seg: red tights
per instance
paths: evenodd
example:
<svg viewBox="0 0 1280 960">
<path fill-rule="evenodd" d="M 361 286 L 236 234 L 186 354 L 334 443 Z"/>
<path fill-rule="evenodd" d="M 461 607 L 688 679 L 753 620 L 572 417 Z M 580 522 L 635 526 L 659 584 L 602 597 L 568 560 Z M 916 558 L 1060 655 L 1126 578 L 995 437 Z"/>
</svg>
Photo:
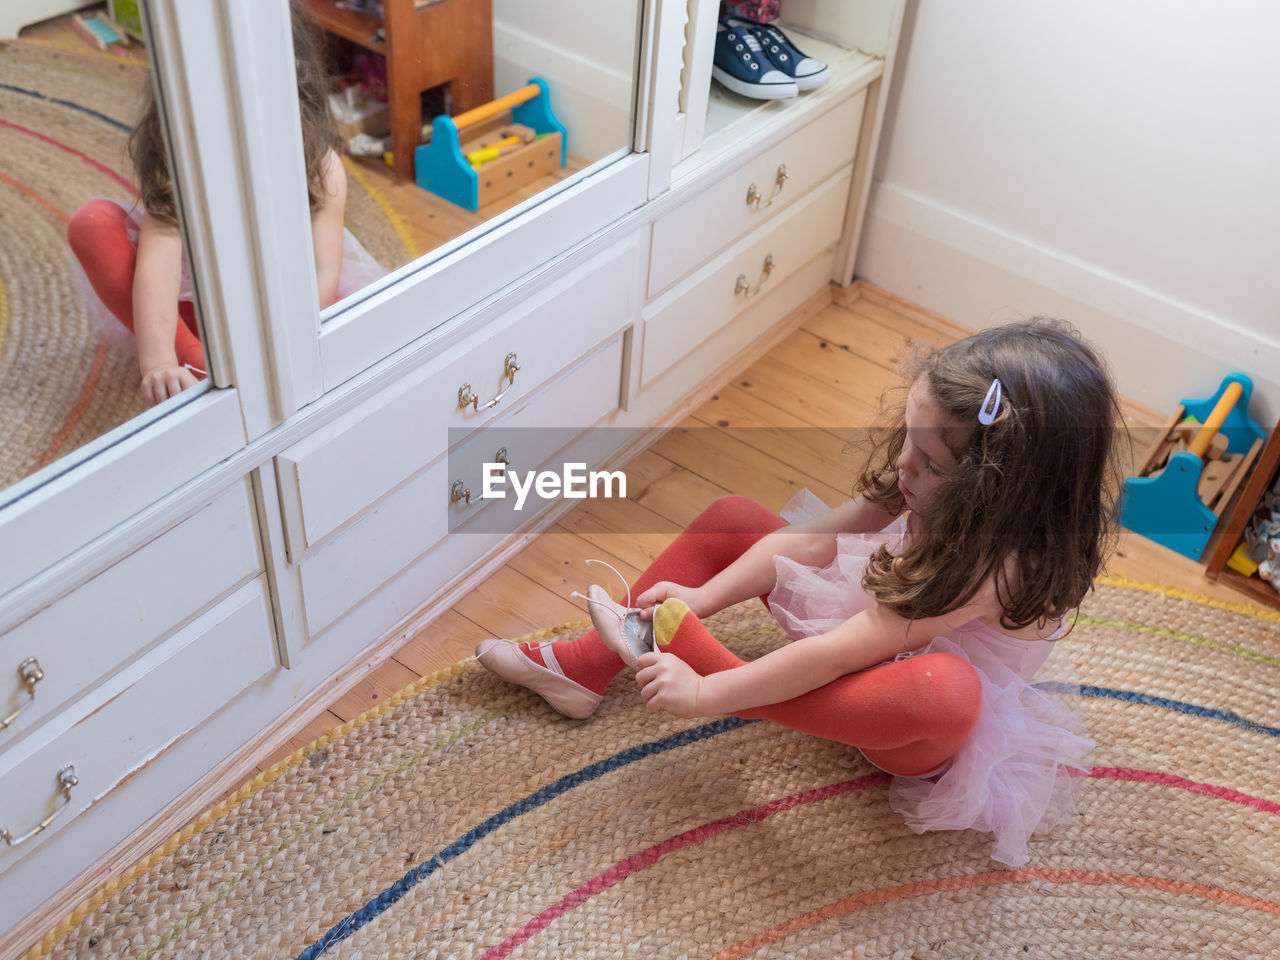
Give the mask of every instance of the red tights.
<svg viewBox="0 0 1280 960">
<path fill-rule="evenodd" d="M 981 703 L 981 683 L 971 665 L 960 656 L 936 652 L 889 663 L 844 676 L 794 699 L 738 713 L 741 717 L 767 719 L 806 733 L 857 746 L 873 764 L 893 774 L 914 775 L 931 771 L 956 752 L 967 739 L 977 721 Z M 698 587 L 729 565 L 759 539 L 784 525 L 784 521 L 747 497 L 727 496 L 713 503 L 646 569 L 632 589 L 633 598 L 656 582 L 665 580 Z M 625 664 L 601 642 L 594 629 L 575 641 L 556 645 L 556 658 L 567 676 L 600 693 Z M 734 668 L 744 662 L 716 640 L 694 615 L 688 613 L 664 650 L 680 657 L 702 675 Z"/>
<path fill-rule="evenodd" d="M 68 240 L 72 250 L 83 268 L 94 291 L 111 313 L 130 331 L 134 330 L 133 303 L 133 284 L 136 261 L 136 248 L 128 233 L 126 212 L 114 202 L 100 198 L 83 205 L 68 222 Z M 193 303 L 181 301 L 176 305 L 182 321 L 177 327 L 174 346 L 178 362 L 204 371 L 205 361 L 199 339 Z"/>
</svg>

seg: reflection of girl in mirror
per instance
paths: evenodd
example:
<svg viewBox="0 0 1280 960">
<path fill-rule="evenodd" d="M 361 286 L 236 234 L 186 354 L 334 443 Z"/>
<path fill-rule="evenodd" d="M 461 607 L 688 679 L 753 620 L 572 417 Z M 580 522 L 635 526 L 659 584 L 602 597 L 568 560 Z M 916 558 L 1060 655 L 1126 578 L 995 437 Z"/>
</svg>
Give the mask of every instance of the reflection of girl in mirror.
<svg viewBox="0 0 1280 960">
<path fill-rule="evenodd" d="M 131 138 L 130 149 L 139 185 L 139 203 L 128 205 L 103 197 L 91 201 L 74 214 L 68 226 L 68 241 L 101 305 L 136 335 L 142 394 L 150 403 L 158 403 L 196 384 L 206 373 L 163 139 L 157 102 L 149 88 L 144 113 Z M 345 172 L 334 147 L 338 140 L 328 108 L 328 76 L 320 56 L 316 36 L 293 0 L 291 10 L 307 184 L 320 308 L 326 307 L 386 273 L 343 226 L 347 187 Z"/>
</svg>

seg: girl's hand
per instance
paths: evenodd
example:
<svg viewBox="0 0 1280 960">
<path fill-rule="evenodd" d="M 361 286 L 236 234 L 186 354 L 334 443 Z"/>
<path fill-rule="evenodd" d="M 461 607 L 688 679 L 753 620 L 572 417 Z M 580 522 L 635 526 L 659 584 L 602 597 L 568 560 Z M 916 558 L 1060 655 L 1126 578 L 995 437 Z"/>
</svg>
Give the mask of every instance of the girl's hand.
<svg viewBox="0 0 1280 960">
<path fill-rule="evenodd" d="M 197 384 L 198 380 L 186 367 L 176 364 L 156 367 L 143 373 L 140 389 L 145 399 L 152 405 L 158 404 L 171 397 L 176 396 L 184 390 Z"/>
<path fill-rule="evenodd" d="M 717 611 L 713 608 L 709 608 L 703 588 L 688 587 L 668 581 L 662 581 L 655 584 L 635 598 L 634 603 L 641 610 L 640 617 L 644 620 L 651 620 L 655 608 L 668 598 L 675 597 L 685 602 L 693 613 L 701 618 Z"/>
<path fill-rule="evenodd" d="M 703 678 L 677 656 L 668 653 L 650 652 L 643 655 L 635 662 L 638 669 L 636 677 L 649 712 L 664 711 L 680 718 L 693 718 L 699 716 L 698 704 Z"/>
</svg>

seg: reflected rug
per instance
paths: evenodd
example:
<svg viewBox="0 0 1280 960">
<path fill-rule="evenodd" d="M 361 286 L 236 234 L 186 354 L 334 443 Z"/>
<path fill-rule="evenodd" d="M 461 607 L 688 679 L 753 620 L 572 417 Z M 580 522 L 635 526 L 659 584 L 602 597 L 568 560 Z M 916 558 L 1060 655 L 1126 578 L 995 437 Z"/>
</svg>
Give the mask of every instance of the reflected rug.
<svg viewBox="0 0 1280 960">
<path fill-rule="evenodd" d="M 0 397 L 0 488 L 8 486 L 144 411 L 133 337 L 122 326 L 102 331 L 90 320 L 66 240 L 66 223 L 78 208 L 98 195 L 129 202 L 136 197 L 126 146 L 145 84 L 145 67 L 125 57 L 34 41 L 0 40 L 0 221 Z M 398 213 L 365 176 L 350 167 L 346 225 L 380 263 L 398 265 L 411 258 L 404 245 L 413 242 Z"/>
<path fill-rule="evenodd" d="M 1163 957 L 1171 955 L 1273 958 L 1280 933 L 1280 613 L 1105 577 L 1065 641 L 1081 677 L 1078 703 L 1099 746 L 1077 820 L 1031 842 L 1031 861 L 1023 869 L 1002 869 L 987 858 L 990 838 L 971 832 L 912 833 L 887 806 L 887 778 L 850 749 L 762 722 L 678 720 L 644 712 L 629 675 L 615 680 L 597 714 L 585 723 L 562 719 L 531 694 L 501 682 L 476 665 L 454 667 L 420 682 L 272 768 L 101 890 L 30 951 L 28 959 L 101 957 L 549 957 Z M 741 656 L 756 657 L 784 639 L 770 617 L 754 600 L 711 618 L 711 625 Z M 537 639 L 582 629 L 580 624 L 538 633 Z"/>
<path fill-rule="evenodd" d="M 0 487 L 11 484 L 142 412 L 146 405 L 138 393 L 138 371 L 130 334 L 99 330 L 89 317 L 66 239 L 67 221 L 81 205 L 99 195 L 130 202 L 137 194 L 130 180 L 126 146 L 145 75 L 143 68 L 121 57 L 91 52 L 79 53 L 40 43 L 11 40 L 0 42 L 0 216 L 5 228 L 0 233 Z"/>
</svg>

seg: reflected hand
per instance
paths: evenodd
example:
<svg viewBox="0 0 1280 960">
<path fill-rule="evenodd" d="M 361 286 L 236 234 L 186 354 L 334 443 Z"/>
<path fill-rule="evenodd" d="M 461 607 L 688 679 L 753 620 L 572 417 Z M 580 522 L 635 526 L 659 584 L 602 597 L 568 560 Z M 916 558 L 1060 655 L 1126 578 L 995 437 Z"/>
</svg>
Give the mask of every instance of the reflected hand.
<svg viewBox="0 0 1280 960">
<path fill-rule="evenodd" d="M 651 651 L 638 658 L 636 680 L 641 689 L 641 695 L 647 702 L 647 710 L 652 713 L 661 710 L 681 718 L 693 718 L 699 716 L 698 704 L 703 678 L 680 658 L 672 654 Z"/>
<path fill-rule="evenodd" d="M 153 368 L 143 373 L 140 388 L 145 399 L 152 405 L 158 404 L 197 384 L 199 380 L 184 366 L 173 364 Z"/>
</svg>

